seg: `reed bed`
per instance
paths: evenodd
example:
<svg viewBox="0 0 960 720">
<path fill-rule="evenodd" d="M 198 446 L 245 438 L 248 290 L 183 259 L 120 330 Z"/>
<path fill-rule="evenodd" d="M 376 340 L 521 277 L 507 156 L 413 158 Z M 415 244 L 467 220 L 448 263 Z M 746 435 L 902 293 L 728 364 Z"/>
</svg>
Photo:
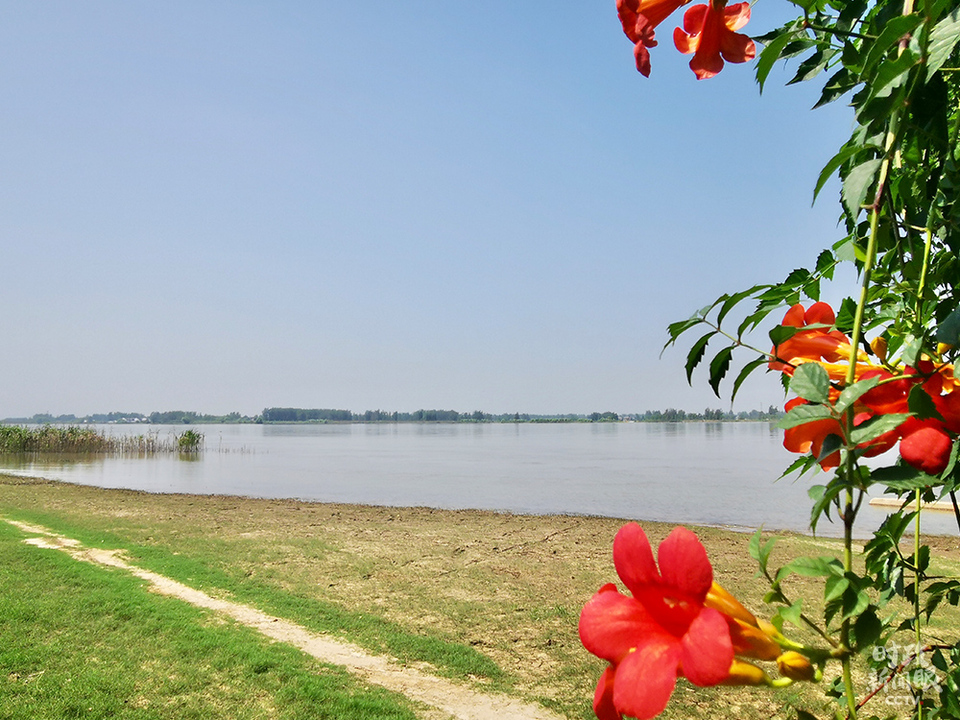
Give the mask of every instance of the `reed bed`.
<svg viewBox="0 0 960 720">
<path fill-rule="evenodd" d="M 61 427 L 47 425 L 35 428 L 20 426 L 0 426 L 0 454 L 22 454 L 43 453 L 68 454 L 146 455 L 164 453 L 196 453 L 202 449 L 203 434 L 188 430 L 181 434 L 161 438 L 156 433 L 131 436 L 112 436 L 95 429 L 75 426 Z"/>
</svg>

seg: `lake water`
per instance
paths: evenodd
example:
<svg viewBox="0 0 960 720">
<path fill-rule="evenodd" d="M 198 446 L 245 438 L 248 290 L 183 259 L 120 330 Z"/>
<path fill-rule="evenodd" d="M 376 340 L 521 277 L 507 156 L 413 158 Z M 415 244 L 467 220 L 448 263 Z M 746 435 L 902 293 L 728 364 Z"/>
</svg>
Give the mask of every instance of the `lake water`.
<svg viewBox="0 0 960 720">
<path fill-rule="evenodd" d="M 782 449 L 782 433 L 769 423 L 614 423 L 502 424 L 430 424 L 226 425 L 190 426 L 205 434 L 205 451 L 195 460 L 166 454 L 147 458 L 104 458 L 80 461 L 29 461 L 0 458 L 0 471 L 45 477 L 78 484 L 169 493 L 219 494 L 394 506 L 425 506 L 448 509 L 485 509 L 530 514 L 581 514 L 683 523 L 806 531 L 809 511 L 808 486 L 827 481 L 824 473 L 775 481 L 795 456 Z M 158 433 L 161 439 L 186 428 L 166 426 L 102 426 L 102 430 L 115 435 Z M 957 535 L 952 514 L 924 513 L 926 532 Z M 883 521 L 884 511 L 863 507 L 862 535 Z M 840 527 L 822 521 L 818 531 L 826 535 L 840 535 Z"/>
</svg>

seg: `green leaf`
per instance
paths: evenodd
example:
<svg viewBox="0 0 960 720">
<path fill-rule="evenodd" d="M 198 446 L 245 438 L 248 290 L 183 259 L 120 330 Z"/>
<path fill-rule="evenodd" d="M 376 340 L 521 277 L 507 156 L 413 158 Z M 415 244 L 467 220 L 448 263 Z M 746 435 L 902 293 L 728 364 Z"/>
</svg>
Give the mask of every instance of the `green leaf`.
<svg viewBox="0 0 960 720">
<path fill-rule="evenodd" d="M 858 382 L 845 388 L 841 393 L 834 407 L 836 413 L 842 413 L 861 397 L 879 384 L 880 380 L 880 376 L 875 376 Z"/>
<path fill-rule="evenodd" d="M 844 181 L 842 194 L 845 205 L 850 215 L 855 218 L 860 214 L 860 210 L 874 181 L 881 164 L 881 159 L 872 159 L 860 164 L 850 171 Z"/>
<path fill-rule="evenodd" d="M 741 385 L 751 373 L 759 367 L 765 365 L 768 361 L 766 357 L 761 357 L 748 363 L 742 368 L 734 382 L 731 394 L 731 402 L 734 400 Z"/>
<path fill-rule="evenodd" d="M 820 452 L 816 459 L 819 463 L 825 460 L 835 453 L 842 449 L 843 445 L 843 440 L 841 436 L 837 434 L 832 433 L 825 436 L 825 437 L 822 443 Z"/>
<path fill-rule="evenodd" d="M 813 107 L 815 109 L 822 107 L 838 99 L 856 87 L 858 83 L 857 78 L 845 67 L 833 74 L 826 82 L 822 90 L 821 97 Z"/>
<path fill-rule="evenodd" d="M 960 8 L 956 8 L 936 25 L 930 34 L 927 50 L 927 58 L 926 62 L 927 70 L 926 78 L 928 82 L 950 57 L 956 44 L 960 39 Z"/>
<path fill-rule="evenodd" d="M 760 545 L 762 528 L 758 528 L 756 532 L 752 537 L 750 542 L 749 549 L 750 554 L 758 563 L 762 572 L 766 574 L 769 557 L 774 547 L 776 538 L 770 538 L 764 545 Z"/>
<path fill-rule="evenodd" d="M 960 346 L 960 308 L 957 308 L 949 314 L 937 328 L 936 339 L 938 343 L 942 343 L 953 346 Z"/>
<path fill-rule="evenodd" d="M 850 439 L 853 444 L 860 445 L 871 441 L 886 433 L 896 429 L 911 416 L 908 414 L 888 414 L 886 415 L 874 416 L 865 422 L 857 426 L 852 430 Z"/>
<path fill-rule="evenodd" d="M 692 374 L 695 368 L 700 362 L 704 356 L 706 347 L 709 341 L 716 333 L 716 331 L 712 331 L 699 338 L 693 345 L 688 353 L 685 367 L 688 384 L 692 384 Z"/>
<path fill-rule="evenodd" d="M 888 60 L 881 63 L 870 86 L 870 95 L 857 114 L 859 118 L 863 118 L 865 109 L 869 113 L 868 106 L 876 99 L 890 96 L 892 90 L 902 85 L 906 80 L 905 75 L 917 64 L 918 60 L 914 52 L 908 49 L 894 60 Z"/>
<path fill-rule="evenodd" d="M 769 332 L 769 337 L 771 341 L 775 346 L 781 344 L 798 333 L 802 329 L 797 327 L 788 325 L 784 325 L 775 325 Z"/>
<path fill-rule="evenodd" d="M 797 35 L 795 32 L 784 32 L 766 44 L 757 61 L 756 72 L 756 79 L 762 94 L 765 82 L 776 61 L 780 58 L 781 53 L 788 43 L 795 39 Z"/>
<path fill-rule="evenodd" d="M 830 380 L 826 370 L 818 363 L 812 362 L 803 364 L 796 368 L 790 383 L 790 390 L 809 402 L 818 404 L 827 403 L 829 399 Z"/>
<path fill-rule="evenodd" d="M 853 625 L 853 633 L 855 640 L 855 646 L 858 648 L 865 648 L 875 644 L 879 638 L 883 629 L 883 625 L 873 609 L 870 608 L 861 613 Z"/>
<path fill-rule="evenodd" d="M 716 322 L 718 326 L 722 323 L 724 319 L 731 309 L 743 300 L 759 291 L 771 287 L 768 285 L 757 285 L 746 290 L 725 297 L 721 308 L 718 314 Z"/>
<path fill-rule="evenodd" d="M 916 366 L 919 357 L 922 351 L 922 343 L 920 339 L 908 334 L 904 339 L 901 351 L 901 359 L 904 364 L 912 367 Z"/>
<path fill-rule="evenodd" d="M 784 430 L 820 420 L 828 419 L 832 418 L 830 410 L 822 405 L 811 405 L 803 404 L 793 408 L 778 422 L 777 427 Z"/>
<path fill-rule="evenodd" d="M 866 592 L 850 587 L 843 595 L 842 602 L 843 614 L 840 620 L 846 620 L 857 616 L 865 610 L 869 606 L 870 602 L 869 596 Z"/>
<path fill-rule="evenodd" d="M 726 374 L 730 366 L 733 349 L 731 346 L 725 348 L 718 353 L 711 362 L 710 367 L 710 377 L 709 384 L 717 396 L 720 398 L 719 385 L 723 378 Z"/>
<path fill-rule="evenodd" d="M 919 420 L 932 418 L 943 421 L 943 417 L 937 408 L 931 396 L 919 385 L 915 385 L 911 388 L 908 398 L 908 408 Z"/>
<path fill-rule="evenodd" d="M 816 183 L 813 196 L 814 202 L 825 184 L 844 163 L 863 149 L 860 145 L 854 144 L 845 146 L 832 158 L 827 163 L 821 171 Z"/>
<path fill-rule="evenodd" d="M 802 600 L 798 600 L 790 606 L 781 608 L 777 614 L 783 619 L 798 627 L 802 625 Z"/>
<path fill-rule="evenodd" d="M 877 38 L 871 42 L 869 50 L 864 60 L 861 72 L 861 77 L 868 76 L 873 72 L 875 66 L 882 61 L 886 54 L 899 44 L 900 39 L 914 30 L 922 22 L 923 17 L 918 14 L 898 16 L 888 20 Z"/>
<path fill-rule="evenodd" d="M 799 470 L 801 476 L 816 465 L 816 459 L 811 457 L 810 455 L 801 455 L 789 465 L 777 479 L 781 479 Z"/>
<path fill-rule="evenodd" d="M 827 556 L 818 557 L 799 557 L 779 569 L 775 577 L 775 582 L 780 582 L 791 574 L 795 574 L 806 577 L 828 577 L 836 575 L 843 576 L 843 567 L 838 559 Z"/>
<path fill-rule="evenodd" d="M 840 598 L 850 585 L 850 581 L 844 576 L 830 575 L 825 582 L 824 595 L 825 602 L 830 602 Z"/>
<path fill-rule="evenodd" d="M 879 468 L 872 471 L 871 476 L 874 482 L 882 484 L 890 491 L 897 492 L 920 489 L 938 484 L 939 479 L 906 465 L 895 466 Z"/>
<path fill-rule="evenodd" d="M 830 250 L 823 250 L 818 257 L 816 263 L 816 271 L 824 277 L 828 279 L 832 279 L 832 273 L 833 269 L 836 264 L 836 260 L 833 254 Z"/>
</svg>

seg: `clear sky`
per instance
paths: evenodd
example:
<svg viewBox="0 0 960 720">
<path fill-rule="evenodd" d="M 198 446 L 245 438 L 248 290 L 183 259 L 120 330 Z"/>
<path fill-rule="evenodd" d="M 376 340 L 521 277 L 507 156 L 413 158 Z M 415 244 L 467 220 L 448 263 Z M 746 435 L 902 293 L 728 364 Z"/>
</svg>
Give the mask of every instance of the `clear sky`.
<svg viewBox="0 0 960 720">
<path fill-rule="evenodd" d="M 697 81 L 670 39 L 680 14 L 661 25 L 650 80 L 637 73 L 612 0 L 542 4 L 495 0 L 482 3 L 295 1 L 3 1 L 0 13 L 0 416 L 175 409 L 253 414 L 268 406 L 551 413 L 721 407 L 702 377 L 688 388 L 679 349 L 660 355 L 667 325 L 726 292 L 781 278 L 839 237 L 834 189 L 811 208 L 813 181 L 850 130 L 847 109 L 811 110 L 814 88 L 782 87 L 789 74 L 777 71 L 760 97 L 751 66 L 730 65 L 713 80 Z M 760 377 L 741 391 L 737 410 L 781 402 L 777 382 Z M 760 0 L 745 31 L 760 34 L 785 17 L 785 1 Z"/>
</svg>

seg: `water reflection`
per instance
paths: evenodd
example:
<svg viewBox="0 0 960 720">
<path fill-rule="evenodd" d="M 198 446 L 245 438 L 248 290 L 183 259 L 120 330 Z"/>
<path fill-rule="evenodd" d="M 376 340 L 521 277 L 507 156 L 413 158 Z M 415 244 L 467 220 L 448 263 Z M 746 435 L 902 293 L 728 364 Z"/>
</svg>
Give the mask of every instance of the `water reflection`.
<svg viewBox="0 0 960 720">
<path fill-rule="evenodd" d="M 822 473 L 774 482 L 793 458 L 782 449 L 782 433 L 767 423 L 389 424 L 235 425 L 196 427 L 207 436 L 206 451 L 183 459 L 175 453 L 148 458 L 60 457 L 0 457 L 0 469 L 26 475 L 37 475 L 83 484 L 154 491 L 298 498 L 303 500 L 498 510 L 526 513 L 588 514 L 682 523 L 806 530 L 809 510 L 808 487 L 826 482 Z M 931 516 L 926 528 L 935 533 L 957 534 L 952 518 Z M 864 534 L 884 519 L 885 512 L 864 507 Z M 107 426 L 107 433 L 143 434 L 144 426 Z M 823 523 L 821 534 L 840 534 L 840 527 Z M 181 432 L 181 428 L 149 428 L 162 434 Z"/>
</svg>

